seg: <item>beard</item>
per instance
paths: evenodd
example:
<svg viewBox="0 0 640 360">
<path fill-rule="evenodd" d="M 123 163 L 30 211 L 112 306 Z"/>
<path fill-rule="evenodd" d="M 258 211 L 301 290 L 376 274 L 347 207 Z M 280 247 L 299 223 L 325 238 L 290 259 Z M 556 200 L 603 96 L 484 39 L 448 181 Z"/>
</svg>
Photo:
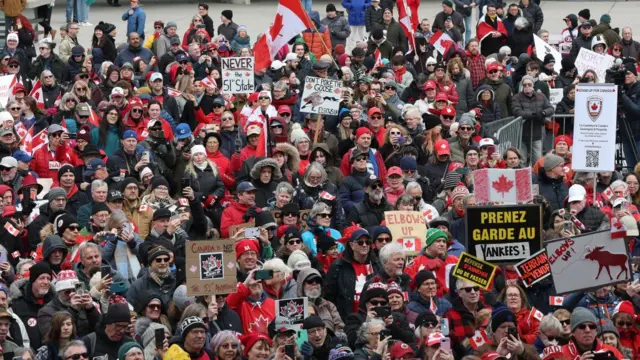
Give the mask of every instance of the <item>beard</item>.
<svg viewBox="0 0 640 360">
<path fill-rule="evenodd" d="M 384 197 L 384 192 L 381 190 L 375 190 L 370 193 L 369 196 L 373 201 L 377 202 L 381 201 Z"/>
<path fill-rule="evenodd" d="M 304 291 L 305 295 L 306 296 L 311 299 L 314 300 L 320 297 L 321 295 L 321 289 L 309 289 L 311 290 L 306 290 Z"/>
<path fill-rule="evenodd" d="M 62 305 L 67 306 L 65 307 L 70 307 L 71 305 L 71 303 L 69 299 L 64 298 L 61 296 L 59 296 L 58 299 Z"/>
</svg>

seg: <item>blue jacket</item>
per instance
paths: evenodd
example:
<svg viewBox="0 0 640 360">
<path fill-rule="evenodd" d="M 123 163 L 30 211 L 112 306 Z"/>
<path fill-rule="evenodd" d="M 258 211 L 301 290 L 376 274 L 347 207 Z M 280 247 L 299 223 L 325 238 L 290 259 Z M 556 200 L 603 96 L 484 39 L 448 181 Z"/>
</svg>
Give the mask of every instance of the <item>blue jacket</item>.
<svg viewBox="0 0 640 360">
<path fill-rule="evenodd" d="M 423 298 L 416 290 L 410 294 L 409 298 L 409 302 L 407 306 L 410 310 L 415 312 L 421 314 L 429 310 L 431 305 L 430 300 Z M 436 315 L 441 317 L 453 306 L 448 300 L 441 298 L 434 297 L 433 299 L 435 302 L 437 308 L 435 316 Z"/>
<path fill-rule="evenodd" d="M 144 11 L 141 7 L 136 7 L 138 8 L 133 9 L 134 11 L 133 15 L 129 15 L 130 7 L 122 16 L 122 20 L 127 22 L 127 30 L 126 35 L 128 36 L 130 33 L 135 32 L 142 38 L 144 38 L 144 32 L 146 19 L 146 15 Z"/>
<path fill-rule="evenodd" d="M 91 135 L 92 143 L 98 147 L 98 149 L 105 151 L 106 155 L 109 157 L 113 155 L 116 151 L 120 149 L 120 137 L 115 126 L 110 126 L 108 130 L 105 144 L 99 144 L 99 128 L 95 128 L 91 130 Z"/>
<path fill-rule="evenodd" d="M 348 11 L 348 19 L 349 25 L 354 26 L 365 26 L 365 17 L 366 9 L 371 6 L 371 0 L 342 0 L 342 6 Z"/>
<path fill-rule="evenodd" d="M 115 60 L 115 64 L 120 68 L 124 63 L 128 62 L 132 64 L 134 63 L 133 58 L 140 56 L 143 61 L 148 64 L 153 56 L 152 51 L 148 49 L 143 47 L 142 42 L 138 48 L 132 48 L 130 45 L 121 50 Z"/>
<path fill-rule="evenodd" d="M 307 247 L 311 252 L 313 257 L 316 257 L 317 253 L 317 250 L 315 238 L 313 231 L 307 230 L 302 233 L 303 244 L 307 246 Z M 334 229 L 330 228 L 324 228 L 324 230 L 328 230 L 331 237 L 336 240 L 340 240 L 341 236 L 340 232 Z M 339 253 L 342 253 L 344 250 L 344 246 L 341 242 L 336 242 L 337 248 Z"/>
</svg>

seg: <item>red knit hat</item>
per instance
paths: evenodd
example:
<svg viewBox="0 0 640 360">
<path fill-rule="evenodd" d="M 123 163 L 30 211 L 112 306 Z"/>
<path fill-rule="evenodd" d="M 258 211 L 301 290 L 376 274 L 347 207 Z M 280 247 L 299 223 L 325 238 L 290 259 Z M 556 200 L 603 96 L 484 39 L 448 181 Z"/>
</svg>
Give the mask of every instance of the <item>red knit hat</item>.
<svg viewBox="0 0 640 360">
<path fill-rule="evenodd" d="M 372 133 L 370 129 L 366 127 L 361 127 L 356 130 L 355 138 L 356 142 L 359 138 L 361 136 L 365 134 L 372 135 Z"/>
<path fill-rule="evenodd" d="M 236 260 L 240 258 L 241 255 L 249 251 L 254 251 L 257 255 L 259 251 L 257 241 L 252 239 L 243 239 L 235 244 L 236 256 Z"/>
<path fill-rule="evenodd" d="M 571 137 L 570 137 L 566 135 L 559 135 L 561 136 L 557 136 L 554 141 L 554 148 L 555 148 L 558 142 L 563 141 L 566 143 L 567 143 L 568 147 L 571 148 L 573 142 Z"/>
<path fill-rule="evenodd" d="M 258 332 L 253 332 L 244 336 L 240 336 L 240 340 L 244 348 L 243 356 L 247 356 L 249 351 L 256 342 L 263 340 L 267 342 L 272 347 L 272 342 L 270 338 L 266 335 L 262 333 Z"/>
</svg>

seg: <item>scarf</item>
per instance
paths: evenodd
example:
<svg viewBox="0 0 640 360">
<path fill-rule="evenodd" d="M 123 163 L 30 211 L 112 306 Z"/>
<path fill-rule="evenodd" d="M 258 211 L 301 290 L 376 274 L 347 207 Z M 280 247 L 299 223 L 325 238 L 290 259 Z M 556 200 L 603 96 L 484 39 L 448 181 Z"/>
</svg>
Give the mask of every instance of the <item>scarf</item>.
<svg viewBox="0 0 640 360">
<path fill-rule="evenodd" d="M 201 164 L 198 164 L 194 162 L 194 166 L 204 172 L 208 165 L 208 163 L 209 162 L 205 161 Z"/>
<path fill-rule="evenodd" d="M 402 82 L 403 77 L 406 72 L 406 66 L 405 68 L 404 66 L 399 69 L 395 70 L 395 69 L 393 70 L 395 75 L 395 79 L 396 83 L 401 84 Z"/>
<path fill-rule="evenodd" d="M 126 279 L 131 283 L 137 279 L 141 267 L 137 257 L 135 254 L 133 254 L 127 243 L 121 240 L 117 240 L 116 247 L 114 253 L 114 258 L 116 266 L 117 271 Z M 130 240 L 135 242 L 135 239 Z"/>
<path fill-rule="evenodd" d="M 375 153 L 373 149 L 369 149 L 368 153 L 369 155 L 369 162 L 373 168 L 373 172 L 378 178 L 379 176 L 379 170 L 375 155 Z"/>
</svg>

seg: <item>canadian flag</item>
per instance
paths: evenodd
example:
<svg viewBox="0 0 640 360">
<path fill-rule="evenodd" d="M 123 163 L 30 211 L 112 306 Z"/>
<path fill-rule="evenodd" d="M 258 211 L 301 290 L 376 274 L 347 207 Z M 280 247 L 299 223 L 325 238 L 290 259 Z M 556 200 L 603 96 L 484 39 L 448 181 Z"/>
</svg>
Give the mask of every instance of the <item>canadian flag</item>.
<svg viewBox="0 0 640 360">
<path fill-rule="evenodd" d="M 268 142 L 267 138 L 268 134 L 268 127 L 267 125 L 268 121 L 263 121 L 262 124 L 262 130 L 259 135 L 258 142 L 256 150 L 256 157 L 267 157 L 271 155 L 268 150 Z M 252 126 L 256 126 L 258 125 L 254 125 Z"/>
<path fill-rule="evenodd" d="M 430 309 L 433 314 L 436 314 L 438 309 L 436 302 L 435 303 L 433 296 L 430 300 Z"/>
<path fill-rule="evenodd" d="M 217 89 L 217 84 L 214 79 L 213 80 L 210 76 L 206 76 L 208 77 L 203 78 L 201 82 L 204 86 L 209 88 L 212 89 Z"/>
<path fill-rule="evenodd" d="M 384 63 L 383 63 L 380 50 L 377 48 L 374 53 L 375 62 L 374 67 L 384 67 Z"/>
<path fill-rule="evenodd" d="M 177 97 L 182 95 L 182 92 L 179 91 L 173 88 L 167 87 L 167 94 L 172 97 Z"/>
<path fill-rule="evenodd" d="M 303 8 L 301 0 L 280 0 L 275 18 L 268 31 L 258 39 L 254 46 L 253 50 L 255 58 L 255 69 L 260 70 L 268 68 L 271 63 L 280 49 L 288 43 L 288 41 L 306 29 L 315 29 L 315 26 Z"/>
<path fill-rule="evenodd" d="M 544 315 L 542 312 L 538 310 L 534 307 L 532 307 L 528 319 L 529 323 L 531 320 L 531 318 L 541 321 Z"/>
<path fill-rule="evenodd" d="M 89 106 L 91 112 L 90 115 L 88 122 L 92 124 L 97 127 L 99 127 L 100 119 L 100 117 L 99 117 L 91 106 Z"/>
<path fill-rule="evenodd" d="M 403 29 L 405 35 L 409 41 L 409 48 L 407 53 L 410 52 L 416 48 L 415 43 L 414 29 L 418 27 L 411 20 L 417 17 L 412 16 L 411 17 L 412 13 L 405 0 L 397 0 L 398 11 L 398 15 L 399 23 Z"/>
<path fill-rule="evenodd" d="M 54 103 L 54 107 L 59 107 L 60 105 L 62 93 L 62 92 L 63 91 L 59 92 L 58 97 L 56 99 Z"/>
<path fill-rule="evenodd" d="M 401 238 L 400 241 L 405 251 L 420 251 L 421 247 L 421 242 L 419 238 Z"/>
<path fill-rule="evenodd" d="M 26 135 L 28 131 L 22 122 L 19 122 L 15 124 L 14 127 L 19 138 L 19 139 L 23 139 Z"/>
<path fill-rule="evenodd" d="M 473 349 L 476 349 L 481 346 L 487 343 L 489 343 L 489 339 L 485 331 L 481 329 L 477 329 L 479 330 L 476 330 L 474 336 L 469 339 L 470 344 Z"/>
<path fill-rule="evenodd" d="M 19 235 L 20 231 L 14 227 L 11 223 L 7 222 L 6 222 L 4 226 L 4 227 L 9 233 L 15 237 L 16 237 Z"/>
<path fill-rule="evenodd" d="M 43 129 L 42 131 L 35 135 L 33 134 L 34 130 L 34 127 L 31 127 L 23 139 L 21 144 L 23 151 L 24 151 L 32 155 L 34 153 L 40 148 L 48 143 L 48 133 L 47 129 Z"/>
<path fill-rule="evenodd" d="M 429 41 L 441 55 L 445 56 L 444 55 L 450 46 L 454 44 L 454 42 L 449 35 L 444 33 L 440 30 L 433 34 Z"/>
<path fill-rule="evenodd" d="M 562 306 L 564 299 L 564 297 L 562 296 L 550 296 L 549 299 L 549 305 L 554 306 Z"/>
<path fill-rule="evenodd" d="M 626 235 L 627 230 L 623 223 L 619 221 L 619 220 L 616 216 L 612 217 L 610 221 L 611 231 L 611 238 L 613 239 L 624 238 Z"/>
<path fill-rule="evenodd" d="M 610 187 L 607 187 L 601 194 L 603 198 L 607 201 L 608 201 L 613 198 L 614 193 L 613 192 Z"/>
<path fill-rule="evenodd" d="M 32 89 L 29 95 L 35 99 L 38 108 L 43 109 L 45 108 L 44 97 L 41 82 L 40 80 L 37 80 Z"/>
<path fill-rule="evenodd" d="M 326 191 L 322 191 L 322 192 L 319 197 L 319 198 L 324 199 L 330 201 L 332 201 L 337 197 Z"/>
<path fill-rule="evenodd" d="M 474 185 L 474 191 L 477 203 L 483 203 L 496 202 L 508 204 L 525 203 L 532 200 L 531 168 L 526 168 L 522 169 L 483 169 L 473 171 Z"/>
</svg>

